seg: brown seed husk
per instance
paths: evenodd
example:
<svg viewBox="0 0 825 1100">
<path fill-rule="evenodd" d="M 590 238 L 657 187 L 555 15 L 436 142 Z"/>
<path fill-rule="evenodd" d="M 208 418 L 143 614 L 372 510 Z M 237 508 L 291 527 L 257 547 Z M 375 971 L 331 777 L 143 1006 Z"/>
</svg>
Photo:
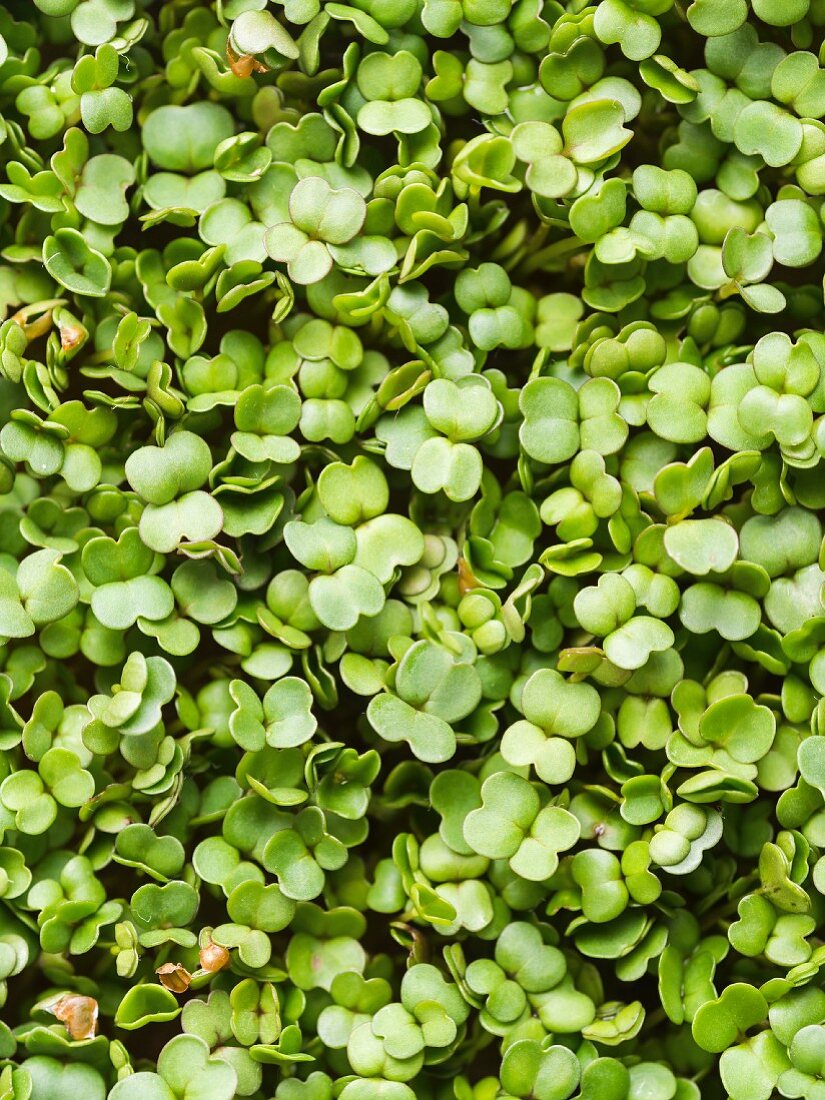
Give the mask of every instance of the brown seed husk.
<svg viewBox="0 0 825 1100">
<path fill-rule="evenodd" d="M 192 974 L 180 963 L 165 963 L 155 971 L 162 985 L 170 991 L 176 994 L 181 994 L 187 991 L 192 980 Z"/>
<path fill-rule="evenodd" d="M 225 948 L 211 941 L 200 949 L 200 964 L 203 969 L 211 973 L 217 972 L 227 967 L 230 962 L 230 954 Z"/>
<path fill-rule="evenodd" d="M 98 1003 L 93 997 L 77 994 L 65 994 L 55 1003 L 52 1010 L 59 1021 L 64 1024 L 73 1040 L 81 1040 L 94 1037 L 96 1032 L 98 1016 Z"/>
</svg>

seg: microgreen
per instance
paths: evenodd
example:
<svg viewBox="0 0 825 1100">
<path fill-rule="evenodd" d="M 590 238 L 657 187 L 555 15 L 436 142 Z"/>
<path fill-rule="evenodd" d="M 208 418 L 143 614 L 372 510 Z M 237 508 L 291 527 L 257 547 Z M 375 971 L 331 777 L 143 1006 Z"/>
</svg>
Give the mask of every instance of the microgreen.
<svg viewBox="0 0 825 1100">
<path fill-rule="evenodd" d="M 823 14 L 810 0 L 594 0 L 594 4 L 499 0 L 10 0 L 0 7 L 0 900 L 0 1098 L 18 1100 L 699 1100 L 825 1097 L 823 946 L 825 911 L 825 350 L 822 266 L 825 181 Z"/>
</svg>

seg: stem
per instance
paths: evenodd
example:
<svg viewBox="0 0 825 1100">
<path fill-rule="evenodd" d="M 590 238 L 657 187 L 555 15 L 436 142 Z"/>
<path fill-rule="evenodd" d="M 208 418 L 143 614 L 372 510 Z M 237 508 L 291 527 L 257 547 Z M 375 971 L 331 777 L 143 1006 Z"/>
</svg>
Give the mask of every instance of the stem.
<svg viewBox="0 0 825 1100">
<path fill-rule="evenodd" d="M 570 237 L 553 243 L 525 260 L 518 271 L 520 275 L 530 274 L 548 263 L 586 249 L 588 245 L 575 237 Z"/>
</svg>

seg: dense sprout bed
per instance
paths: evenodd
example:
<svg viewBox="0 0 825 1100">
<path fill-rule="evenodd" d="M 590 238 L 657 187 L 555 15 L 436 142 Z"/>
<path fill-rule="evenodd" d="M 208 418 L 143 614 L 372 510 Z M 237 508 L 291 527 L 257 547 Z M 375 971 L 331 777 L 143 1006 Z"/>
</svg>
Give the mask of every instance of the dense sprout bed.
<svg viewBox="0 0 825 1100">
<path fill-rule="evenodd" d="M 6 0 L 0 17 L 0 1100 L 692 1100 L 825 1098 L 825 543 L 825 344 L 821 257 L 825 184 L 824 0 L 570 0 L 214 0 Z"/>
</svg>

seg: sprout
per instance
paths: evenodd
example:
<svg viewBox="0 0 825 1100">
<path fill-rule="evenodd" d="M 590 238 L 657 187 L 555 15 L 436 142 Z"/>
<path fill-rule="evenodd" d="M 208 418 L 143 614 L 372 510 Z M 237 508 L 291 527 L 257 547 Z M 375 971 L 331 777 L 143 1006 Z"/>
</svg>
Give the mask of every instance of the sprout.
<svg viewBox="0 0 825 1100">
<path fill-rule="evenodd" d="M 824 75 L 820 9 L 809 0 L 594 0 L 593 4 L 497 0 L 11 0 L 0 6 L 0 900 L 0 1097 L 106 1100 L 748 1100 L 825 1097 L 825 542 Z"/>
</svg>

